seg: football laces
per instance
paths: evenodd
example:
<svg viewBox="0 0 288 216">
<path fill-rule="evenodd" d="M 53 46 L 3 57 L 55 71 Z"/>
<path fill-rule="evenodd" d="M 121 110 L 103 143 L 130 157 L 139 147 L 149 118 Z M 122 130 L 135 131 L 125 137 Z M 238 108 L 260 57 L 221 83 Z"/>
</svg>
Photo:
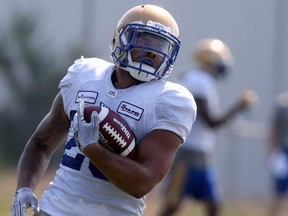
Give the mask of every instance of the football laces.
<svg viewBox="0 0 288 216">
<path fill-rule="evenodd" d="M 117 141 L 122 148 L 126 146 L 127 144 L 127 143 L 120 134 L 116 132 L 114 128 L 110 127 L 112 126 L 110 125 L 106 122 L 103 126 L 103 130 L 104 128 L 107 132 L 109 134 L 113 137 L 113 139 Z"/>
</svg>

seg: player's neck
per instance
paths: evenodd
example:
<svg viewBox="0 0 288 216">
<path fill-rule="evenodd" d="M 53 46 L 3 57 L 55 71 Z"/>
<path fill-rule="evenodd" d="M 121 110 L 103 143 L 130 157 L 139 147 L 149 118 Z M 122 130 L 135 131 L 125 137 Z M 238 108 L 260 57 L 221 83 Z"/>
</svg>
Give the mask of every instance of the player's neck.
<svg viewBox="0 0 288 216">
<path fill-rule="evenodd" d="M 117 68 L 116 71 L 113 72 L 111 79 L 113 84 L 115 88 L 122 89 L 131 87 L 131 86 L 140 84 L 143 83 L 135 79 L 126 71 L 120 68 Z"/>
</svg>

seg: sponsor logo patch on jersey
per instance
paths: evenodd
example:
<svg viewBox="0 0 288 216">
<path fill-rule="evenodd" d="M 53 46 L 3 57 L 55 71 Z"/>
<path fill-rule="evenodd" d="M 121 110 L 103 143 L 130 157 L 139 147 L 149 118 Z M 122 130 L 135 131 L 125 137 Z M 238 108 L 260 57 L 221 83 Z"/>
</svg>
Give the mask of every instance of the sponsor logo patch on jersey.
<svg viewBox="0 0 288 216">
<path fill-rule="evenodd" d="M 95 104 L 98 96 L 98 92 L 88 91 L 80 91 L 77 93 L 76 100 L 76 101 L 74 102 L 79 103 L 81 99 L 82 100 L 86 103 Z"/>
<path fill-rule="evenodd" d="M 122 101 L 119 106 L 117 110 L 117 112 L 129 117 L 134 118 L 132 119 L 138 120 L 140 119 L 144 111 L 143 109 L 135 105 Z"/>
</svg>

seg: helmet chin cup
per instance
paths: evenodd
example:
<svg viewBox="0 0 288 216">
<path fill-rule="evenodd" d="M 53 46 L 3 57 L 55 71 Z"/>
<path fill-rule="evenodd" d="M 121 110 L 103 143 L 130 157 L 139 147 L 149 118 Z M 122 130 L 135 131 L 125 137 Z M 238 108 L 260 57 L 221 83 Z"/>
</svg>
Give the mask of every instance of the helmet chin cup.
<svg viewBox="0 0 288 216">
<path fill-rule="evenodd" d="M 145 82 L 149 81 L 154 80 L 156 79 L 154 75 L 153 74 L 155 73 L 155 69 L 152 67 L 147 65 L 141 64 L 137 62 L 133 62 L 130 64 L 134 66 L 132 67 L 120 67 L 123 69 L 129 72 L 132 77 L 140 81 Z M 141 70 L 139 69 L 140 67 L 141 69 Z"/>
</svg>

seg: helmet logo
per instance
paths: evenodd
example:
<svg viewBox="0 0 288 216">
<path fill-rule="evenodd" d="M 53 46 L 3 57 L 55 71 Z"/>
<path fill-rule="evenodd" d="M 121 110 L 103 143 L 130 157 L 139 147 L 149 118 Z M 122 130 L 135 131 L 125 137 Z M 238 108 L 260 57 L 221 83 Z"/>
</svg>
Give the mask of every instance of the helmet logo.
<svg viewBox="0 0 288 216">
<path fill-rule="evenodd" d="M 171 33 L 171 29 L 168 27 L 167 27 L 164 25 L 163 24 L 151 21 L 148 21 L 147 26 L 151 26 L 155 28 L 159 29 L 159 31 L 165 31 L 169 33 Z"/>
</svg>

